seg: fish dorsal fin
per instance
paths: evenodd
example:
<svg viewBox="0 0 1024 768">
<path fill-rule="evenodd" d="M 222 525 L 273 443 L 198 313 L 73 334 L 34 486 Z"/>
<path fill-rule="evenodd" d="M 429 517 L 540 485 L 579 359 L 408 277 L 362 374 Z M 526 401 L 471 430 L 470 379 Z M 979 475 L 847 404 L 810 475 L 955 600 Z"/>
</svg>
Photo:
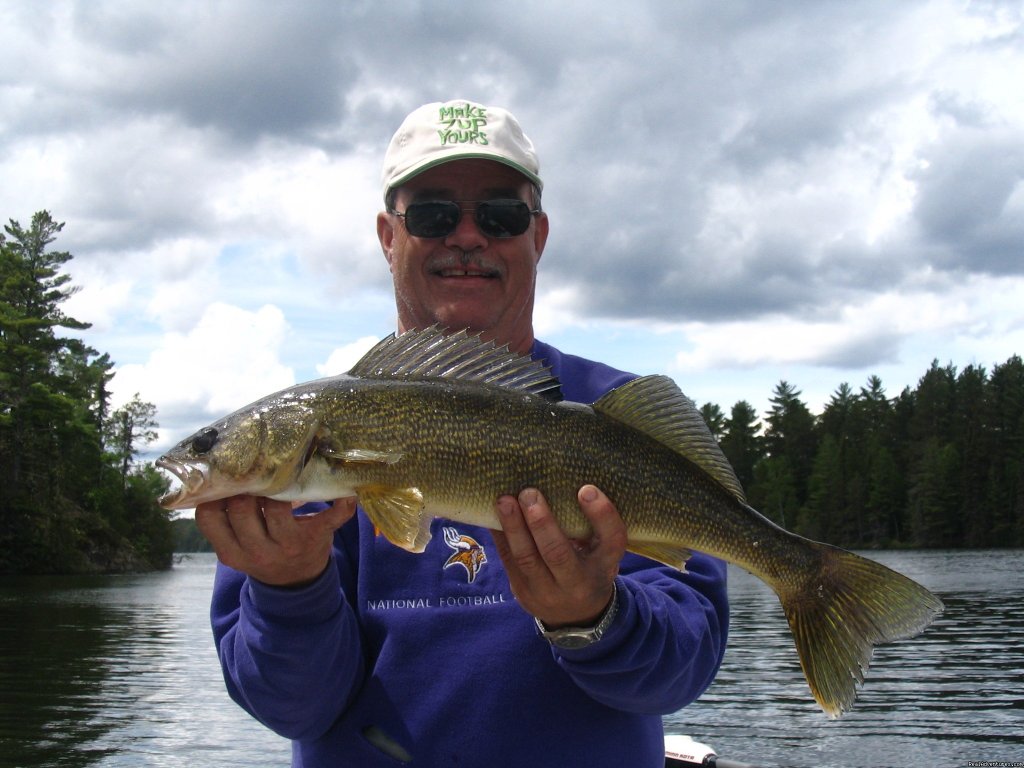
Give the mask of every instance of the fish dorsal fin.
<svg viewBox="0 0 1024 768">
<path fill-rule="evenodd" d="M 745 495 L 738 479 L 696 406 L 679 388 L 670 377 L 654 375 L 635 379 L 609 392 L 592 405 L 594 410 L 645 433 L 700 467 L 737 498 L 745 503 Z"/>
<path fill-rule="evenodd" d="M 472 382 L 530 393 L 555 402 L 562 400 L 560 384 L 547 367 L 527 356 L 517 354 L 464 331 L 450 333 L 436 325 L 424 330 L 415 330 L 386 337 L 362 357 L 349 372 L 350 376 L 373 379 L 449 379 Z"/>
</svg>

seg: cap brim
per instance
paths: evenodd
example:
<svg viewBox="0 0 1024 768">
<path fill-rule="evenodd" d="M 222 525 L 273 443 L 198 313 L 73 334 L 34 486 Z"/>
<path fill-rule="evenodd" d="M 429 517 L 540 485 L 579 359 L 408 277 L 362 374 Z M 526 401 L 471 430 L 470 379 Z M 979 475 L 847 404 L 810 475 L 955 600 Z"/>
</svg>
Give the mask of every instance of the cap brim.
<svg viewBox="0 0 1024 768">
<path fill-rule="evenodd" d="M 481 159 L 494 161 L 518 171 L 539 189 L 543 189 L 543 183 L 539 176 L 521 165 L 513 162 L 498 154 L 478 151 L 447 155 L 441 158 L 431 158 L 417 164 L 390 180 L 384 190 L 385 196 L 393 189 L 400 186 L 429 169 L 460 160 L 475 159 Z"/>
</svg>

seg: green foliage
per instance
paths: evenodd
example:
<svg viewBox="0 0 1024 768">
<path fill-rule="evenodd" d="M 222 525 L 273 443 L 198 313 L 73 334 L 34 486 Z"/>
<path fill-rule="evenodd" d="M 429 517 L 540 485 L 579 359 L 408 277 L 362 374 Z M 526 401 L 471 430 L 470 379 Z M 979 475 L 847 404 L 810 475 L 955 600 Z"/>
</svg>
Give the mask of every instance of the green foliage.
<svg viewBox="0 0 1024 768">
<path fill-rule="evenodd" d="M 155 408 L 137 398 L 110 416 L 107 388 L 114 363 L 79 339 L 60 336 L 58 329 L 85 331 L 89 326 L 62 313 L 61 304 L 75 292 L 62 268 L 72 257 L 69 253 L 48 249 L 63 227 L 45 211 L 35 214 L 27 230 L 12 219 L 0 237 L 0 572 L 62 572 L 135 570 L 170 567 L 172 546 L 168 516 L 154 501 L 167 482 L 151 467 L 135 468 L 131 463 L 139 447 L 155 437 Z M 113 434 L 116 448 L 105 452 L 104 440 Z"/>
<path fill-rule="evenodd" d="M 723 452 L 732 465 L 737 476 L 744 488 L 750 489 L 753 484 L 755 467 L 764 456 L 763 442 L 758 436 L 760 425 L 756 412 L 752 405 L 746 401 L 739 401 L 734 405 L 728 418 L 724 423 L 724 434 L 719 441 Z"/>
<path fill-rule="evenodd" d="M 199 530 L 194 518 L 182 518 L 172 521 L 174 544 L 174 551 L 181 553 L 204 552 L 212 552 L 213 548 L 205 537 Z"/>
<path fill-rule="evenodd" d="M 104 425 L 104 441 L 109 455 L 119 466 L 123 481 L 126 484 L 132 463 L 142 447 L 156 440 L 158 424 L 155 420 L 156 410 L 155 405 L 141 401 L 137 392 L 131 401 L 122 407 L 114 411 Z"/>
<path fill-rule="evenodd" d="M 700 411 L 703 419 L 712 435 L 718 440 L 722 438 L 725 422 L 724 414 L 718 404 L 708 403 L 701 407 Z"/>
<path fill-rule="evenodd" d="M 973 364 L 958 373 L 955 367 L 934 361 L 914 389 L 906 388 L 897 398 L 887 398 L 880 378 L 871 376 L 857 394 L 847 383 L 841 384 L 818 417 L 813 416 L 789 382 L 777 385 L 763 435 L 758 433 L 757 415 L 746 401 L 737 403 L 721 428 L 720 445 L 747 491 L 751 504 L 772 520 L 806 536 L 847 547 L 1024 547 L 1024 362 L 1015 355 L 989 373 Z M 701 411 L 707 416 L 718 411 L 710 404 Z"/>
</svg>

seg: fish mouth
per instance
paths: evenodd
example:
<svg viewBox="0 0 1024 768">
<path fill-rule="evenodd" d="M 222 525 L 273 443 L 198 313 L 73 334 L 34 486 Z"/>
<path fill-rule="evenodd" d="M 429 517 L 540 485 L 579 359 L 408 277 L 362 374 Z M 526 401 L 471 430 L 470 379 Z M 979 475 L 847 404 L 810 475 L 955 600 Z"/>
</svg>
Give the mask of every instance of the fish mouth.
<svg viewBox="0 0 1024 768">
<path fill-rule="evenodd" d="M 157 467 L 166 471 L 177 481 L 177 486 L 172 485 L 168 492 L 159 498 L 158 503 L 166 509 L 181 509 L 195 506 L 195 498 L 206 483 L 209 470 L 208 465 L 204 462 L 184 462 L 166 457 L 159 458 L 155 463 Z"/>
</svg>

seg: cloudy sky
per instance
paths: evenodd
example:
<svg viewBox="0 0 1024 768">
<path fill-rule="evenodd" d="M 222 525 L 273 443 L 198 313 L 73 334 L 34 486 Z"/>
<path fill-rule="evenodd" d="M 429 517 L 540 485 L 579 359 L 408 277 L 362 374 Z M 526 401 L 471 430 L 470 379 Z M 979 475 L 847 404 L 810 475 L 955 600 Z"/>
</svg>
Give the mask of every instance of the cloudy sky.
<svg viewBox="0 0 1024 768">
<path fill-rule="evenodd" d="M 67 224 L 55 246 L 75 254 L 68 268 L 80 290 L 64 308 L 92 326 L 85 339 L 118 364 L 113 387 L 118 404 L 136 393 L 158 406 L 162 448 L 210 420 L 284 385 L 347 369 L 363 349 L 395 327 L 389 274 L 374 233 L 383 149 L 406 113 L 425 102 L 463 97 L 512 109 L 538 147 L 552 233 L 541 265 L 537 335 L 563 349 L 639 373 L 668 372 L 697 403 L 716 402 L 727 412 L 741 398 L 763 410 L 780 379 L 793 383 L 816 412 L 843 381 L 857 389 L 876 373 L 891 397 L 915 383 L 932 362 L 992 366 L 1024 351 L 1024 16 L 1021 2 L 846 0 L 717 2 L 633 0 L 602 11 L 595 2 L 392 2 L 178 0 L 174 2 L 0 0 L 0 219 L 28 220 L 41 208 Z"/>
</svg>

